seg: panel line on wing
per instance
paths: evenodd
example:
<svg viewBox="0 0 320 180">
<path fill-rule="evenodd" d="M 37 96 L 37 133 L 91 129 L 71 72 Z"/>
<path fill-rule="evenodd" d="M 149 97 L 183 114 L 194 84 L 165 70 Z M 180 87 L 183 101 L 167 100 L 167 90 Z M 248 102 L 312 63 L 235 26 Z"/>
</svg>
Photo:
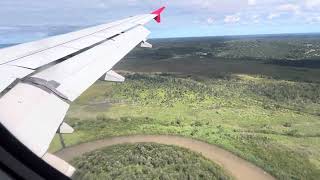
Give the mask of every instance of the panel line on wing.
<svg viewBox="0 0 320 180">
<path fill-rule="evenodd" d="M 32 75 L 44 70 L 54 65 L 62 62 L 80 54 L 93 48 L 101 44 L 113 39 L 114 38 L 120 35 L 121 34 L 117 34 L 113 36 L 96 43 L 90 46 L 79 50 L 73 53 L 61 58 L 51 62 L 51 63 L 48 64 L 35 69 L 29 68 L 22 66 L 14 65 L 10 65 L 13 66 L 27 69 L 34 70 L 34 72 L 29 75 L 28 76 L 28 77 L 32 76 Z"/>
</svg>

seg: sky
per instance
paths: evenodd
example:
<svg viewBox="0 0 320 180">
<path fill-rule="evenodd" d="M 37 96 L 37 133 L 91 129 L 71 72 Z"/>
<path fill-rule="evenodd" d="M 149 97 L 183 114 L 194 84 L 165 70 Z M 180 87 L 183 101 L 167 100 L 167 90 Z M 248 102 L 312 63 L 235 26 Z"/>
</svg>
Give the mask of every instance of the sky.
<svg viewBox="0 0 320 180">
<path fill-rule="evenodd" d="M 113 21 L 131 16 L 150 12 L 162 6 L 166 6 L 167 8 L 162 17 L 162 24 L 158 24 L 151 22 L 146 26 L 152 31 L 151 38 L 184 37 L 207 36 L 240 35 L 263 34 L 298 33 L 315 33 L 320 32 L 320 0 L 0 0 L 0 44 L 4 44 L 19 43 L 38 39 L 79 29 L 90 26 Z"/>
</svg>

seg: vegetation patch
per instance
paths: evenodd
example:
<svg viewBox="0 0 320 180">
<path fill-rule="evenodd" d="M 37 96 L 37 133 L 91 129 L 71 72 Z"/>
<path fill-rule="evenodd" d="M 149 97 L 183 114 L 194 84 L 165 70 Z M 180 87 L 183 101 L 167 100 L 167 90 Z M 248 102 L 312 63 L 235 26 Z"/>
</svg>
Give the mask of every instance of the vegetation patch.
<svg viewBox="0 0 320 180">
<path fill-rule="evenodd" d="M 229 175 L 222 170 L 219 166 L 206 159 L 199 154 L 189 151 L 189 150 L 174 146 L 163 145 L 151 143 L 140 143 L 138 144 L 127 144 L 111 146 L 100 150 L 88 153 L 81 157 L 75 159 L 72 163 L 77 169 L 74 179 L 84 180 L 99 179 L 157 179 L 161 180 L 178 179 L 184 180 L 185 179 L 201 179 L 205 180 L 210 179 L 215 180 L 223 180 L 232 179 Z"/>
</svg>

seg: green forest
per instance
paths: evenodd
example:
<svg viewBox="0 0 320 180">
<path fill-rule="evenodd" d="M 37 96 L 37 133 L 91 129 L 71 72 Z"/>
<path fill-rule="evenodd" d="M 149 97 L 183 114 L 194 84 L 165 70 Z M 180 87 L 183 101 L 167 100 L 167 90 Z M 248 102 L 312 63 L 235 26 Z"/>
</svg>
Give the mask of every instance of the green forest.
<svg viewBox="0 0 320 180">
<path fill-rule="evenodd" d="M 137 179 L 144 180 L 148 179 L 157 180 L 167 180 L 172 179 L 183 180 L 188 179 L 209 180 L 207 179 L 216 180 L 227 180 L 232 178 L 223 172 L 220 167 L 211 162 L 200 155 L 185 149 L 173 146 L 164 145 L 149 143 L 140 143 L 138 144 L 128 144 L 116 145 L 92 152 L 86 154 L 79 158 L 74 159 L 72 163 L 78 170 L 72 179 L 79 180 L 85 180 L 102 179 L 106 180 L 121 179 L 125 180 L 130 179 Z"/>
</svg>

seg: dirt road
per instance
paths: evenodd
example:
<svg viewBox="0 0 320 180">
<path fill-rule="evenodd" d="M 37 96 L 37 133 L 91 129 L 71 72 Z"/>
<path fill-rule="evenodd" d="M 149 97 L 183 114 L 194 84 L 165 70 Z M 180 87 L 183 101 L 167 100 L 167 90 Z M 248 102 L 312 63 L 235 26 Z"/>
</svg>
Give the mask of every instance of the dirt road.
<svg viewBox="0 0 320 180">
<path fill-rule="evenodd" d="M 192 150 L 192 151 L 200 153 L 205 157 L 220 165 L 222 167 L 238 180 L 272 180 L 276 179 L 258 167 L 249 162 L 238 157 L 229 152 L 214 145 L 208 144 L 204 142 L 191 139 L 183 137 L 173 136 L 151 135 L 136 135 L 138 136 L 115 137 L 91 142 L 78 145 L 64 149 L 55 153 L 59 157 L 67 161 L 69 161 L 76 157 L 88 152 L 105 147 L 115 145 L 117 144 L 130 143 L 151 142 L 169 145 L 174 145 Z"/>
</svg>

